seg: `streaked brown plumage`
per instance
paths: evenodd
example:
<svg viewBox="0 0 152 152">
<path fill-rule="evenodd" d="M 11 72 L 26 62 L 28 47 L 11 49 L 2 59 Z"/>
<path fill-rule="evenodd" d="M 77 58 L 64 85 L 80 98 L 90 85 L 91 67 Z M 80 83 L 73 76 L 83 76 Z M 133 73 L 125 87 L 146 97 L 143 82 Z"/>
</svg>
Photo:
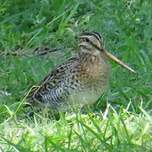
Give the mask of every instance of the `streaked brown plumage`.
<svg viewBox="0 0 152 152">
<path fill-rule="evenodd" d="M 78 54 L 73 57 L 69 59 L 64 63 L 58 66 L 47 75 L 37 88 L 34 89 L 30 92 L 29 97 L 32 102 L 38 102 L 51 107 L 53 109 L 61 110 L 65 111 L 72 107 L 77 107 L 77 106 L 81 107 L 87 104 L 91 104 L 95 102 L 100 96 L 103 92 L 107 83 L 108 79 L 108 74 L 109 70 L 107 62 L 108 57 L 114 60 L 119 64 L 133 72 L 133 70 L 119 60 L 103 49 L 101 38 L 99 34 L 95 32 L 89 33 L 84 33 L 79 36 L 79 47 L 80 49 Z"/>
</svg>

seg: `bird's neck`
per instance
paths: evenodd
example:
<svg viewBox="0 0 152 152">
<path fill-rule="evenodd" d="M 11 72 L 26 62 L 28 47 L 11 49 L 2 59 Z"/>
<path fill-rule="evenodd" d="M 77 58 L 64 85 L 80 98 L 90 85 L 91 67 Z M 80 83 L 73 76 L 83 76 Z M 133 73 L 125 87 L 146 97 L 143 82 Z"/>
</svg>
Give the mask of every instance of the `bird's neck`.
<svg viewBox="0 0 152 152">
<path fill-rule="evenodd" d="M 85 64 L 85 63 L 88 64 L 97 64 L 95 63 L 99 62 L 100 59 L 99 56 L 94 55 L 89 52 L 85 51 L 87 52 L 83 51 L 80 51 L 79 54 L 80 61 Z"/>
</svg>

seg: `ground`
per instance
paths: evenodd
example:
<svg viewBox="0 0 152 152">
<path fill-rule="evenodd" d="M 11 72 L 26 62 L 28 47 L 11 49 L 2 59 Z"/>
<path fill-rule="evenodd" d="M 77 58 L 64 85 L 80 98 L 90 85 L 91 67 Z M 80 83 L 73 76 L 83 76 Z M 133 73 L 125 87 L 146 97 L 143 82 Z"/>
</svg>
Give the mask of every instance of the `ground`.
<svg viewBox="0 0 152 152">
<path fill-rule="evenodd" d="M 52 151 L 79 152 L 85 151 L 90 152 L 119 152 L 152 152 L 152 116 L 151 112 L 152 108 L 152 28 L 152 4 L 151 0 L 124 0 L 120 1 L 116 0 L 91 0 L 93 1 L 85 0 L 81 1 L 71 0 L 51 0 L 35 0 L 29 1 L 21 0 L 7 1 L 1 1 L 0 10 L 0 83 L 0 151 L 23 152 L 48 152 Z M 25 97 L 31 87 L 36 84 L 55 66 L 63 62 L 77 51 L 77 45 L 76 36 L 83 31 L 96 31 L 102 34 L 104 40 L 105 48 L 136 70 L 138 74 L 132 74 L 112 62 L 109 63 L 111 68 L 109 85 L 105 94 L 100 97 L 99 101 L 86 112 L 61 114 L 60 120 L 56 120 L 50 117 L 48 111 L 35 112 L 34 117 L 29 117 L 25 105 Z M 55 49 L 59 50 L 55 52 L 48 52 Z"/>
</svg>

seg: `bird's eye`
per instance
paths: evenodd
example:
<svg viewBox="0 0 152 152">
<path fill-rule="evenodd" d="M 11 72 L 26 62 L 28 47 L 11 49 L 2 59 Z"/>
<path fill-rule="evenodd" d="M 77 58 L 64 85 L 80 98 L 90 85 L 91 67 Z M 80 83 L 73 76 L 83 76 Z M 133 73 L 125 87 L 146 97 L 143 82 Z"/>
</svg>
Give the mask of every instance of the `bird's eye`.
<svg viewBox="0 0 152 152">
<path fill-rule="evenodd" d="M 87 38 L 84 40 L 87 42 L 89 42 L 89 39 Z"/>
</svg>

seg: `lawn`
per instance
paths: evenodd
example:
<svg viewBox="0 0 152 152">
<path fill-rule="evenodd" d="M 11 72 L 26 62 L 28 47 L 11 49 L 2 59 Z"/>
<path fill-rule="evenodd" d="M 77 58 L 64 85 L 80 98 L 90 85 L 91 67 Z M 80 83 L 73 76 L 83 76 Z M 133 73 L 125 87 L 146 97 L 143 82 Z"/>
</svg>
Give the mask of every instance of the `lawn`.
<svg viewBox="0 0 152 152">
<path fill-rule="evenodd" d="M 1 1 L 0 2 L 0 152 L 82 152 L 152 152 L 152 27 L 152 0 L 124 0 L 120 1 L 116 0 L 80 0 L 23 0 Z M 64 62 L 68 58 L 77 52 L 78 48 L 75 37 L 83 31 L 96 31 L 103 35 L 105 48 L 136 70 L 137 74 L 132 74 L 113 62 L 108 62 L 111 68 L 109 84 L 104 95 L 102 95 L 96 103 L 83 112 L 75 113 L 68 112 L 65 114 L 60 113 L 60 119 L 56 120 L 51 117 L 49 112 L 46 108 L 42 112 L 35 111 L 34 116 L 29 117 L 30 108 L 25 107 L 26 95 L 31 87 L 38 84 L 53 67 Z M 57 48 L 57 51 L 52 51 Z"/>
</svg>

